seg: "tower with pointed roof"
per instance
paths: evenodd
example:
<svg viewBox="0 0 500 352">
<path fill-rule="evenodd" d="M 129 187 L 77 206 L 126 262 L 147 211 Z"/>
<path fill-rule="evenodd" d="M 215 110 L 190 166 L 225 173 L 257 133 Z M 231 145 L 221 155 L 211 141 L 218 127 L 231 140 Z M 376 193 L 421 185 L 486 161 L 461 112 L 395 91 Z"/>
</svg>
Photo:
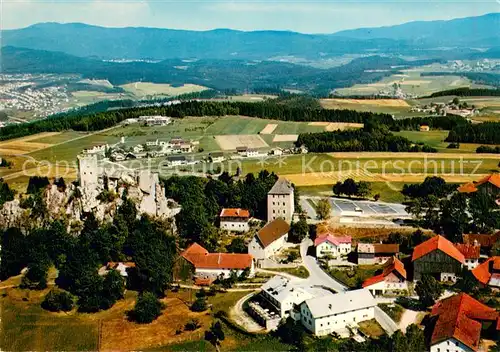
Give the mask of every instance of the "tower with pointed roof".
<svg viewBox="0 0 500 352">
<path fill-rule="evenodd" d="M 267 218 L 268 222 L 272 221 L 276 219 L 281 218 L 290 223 L 292 221 L 293 215 L 295 211 L 294 196 L 294 189 L 291 183 L 287 180 L 283 178 L 279 178 L 268 193 L 267 200 Z"/>
</svg>

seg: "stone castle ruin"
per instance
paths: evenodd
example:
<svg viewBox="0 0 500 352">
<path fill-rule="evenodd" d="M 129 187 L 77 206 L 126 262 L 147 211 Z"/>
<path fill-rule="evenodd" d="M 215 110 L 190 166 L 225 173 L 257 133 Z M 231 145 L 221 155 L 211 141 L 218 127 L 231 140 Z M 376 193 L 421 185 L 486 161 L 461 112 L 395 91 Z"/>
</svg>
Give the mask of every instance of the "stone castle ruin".
<svg viewBox="0 0 500 352">
<path fill-rule="evenodd" d="M 78 157 L 78 185 L 68 183 L 66 189 L 59 188 L 56 184 L 52 184 L 45 189 L 43 194 L 47 208 L 48 215 L 53 219 L 64 217 L 74 223 L 82 220 L 84 214 L 92 212 L 99 221 L 111 221 L 114 215 L 123 202 L 122 198 L 124 194 L 135 203 L 139 214 L 145 214 L 162 219 L 173 218 L 180 210 L 180 206 L 174 201 L 165 197 L 165 191 L 160 182 L 158 174 L 145 170 L 138 171 L 125 169 L 115 170 L 107 170 L 100 165 L 96 155 L 86 155 Z M 15 226 L 22 228 L 26 218 L 29 217 L 29 211 L 21 207 L 21 199 L 16 198 L 14 201 L 6 202 L 0 210 L 0 229 Z"/>
</svg>

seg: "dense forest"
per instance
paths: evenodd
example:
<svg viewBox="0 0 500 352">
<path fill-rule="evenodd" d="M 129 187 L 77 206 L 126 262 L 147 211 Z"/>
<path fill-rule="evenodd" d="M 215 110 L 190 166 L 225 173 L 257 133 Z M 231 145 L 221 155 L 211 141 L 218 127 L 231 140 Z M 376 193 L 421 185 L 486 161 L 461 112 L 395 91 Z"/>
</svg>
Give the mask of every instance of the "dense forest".
<svg viewBox="0 0 500 352">
<path fill-rule="evenodd" d="M 467 143 L 490 144 L 500 144 L 500 123 L 496 122 L 487 122 L 480 124 L 464 124 L 458 125 L 451 129 L 446 140 L 448 142 L 453 142 L 455 143 L 460 142 Z"/>
<path fill-rule="evenodd" d="M 265 118 L 288 121 L 318 121 L 341 122 L 356 122 L 361 123 L 369 119 L 375 119 L 382 123 L 388 124 L 392 123 L 392 117 L 387 114 L 380 114 L 368 112 L 359 112 L 352 110 L 329 110 L 309 107 L 310 102 L 303 103 L 308 107 L 304 108 L 295 100 L 291 101 L 296 106 L 291 106 L 279 99 L 277 101 L 269 100 L 254 103 L 240 102 L 187 101 L 178 104 L 167 106 L 153 106 L 134 108 L 129 108 L 93 113 L 88 113 L 85 109 L 52 116 L 45 119 L 23 124 L 6 126 L 0 130 L 0 140 L 15 138 L 42 132 L 62 131 L 72 129 L 78 131 L 96 131 L 111 127 L 129 118 L 136 118 L 142 115 L 162 115 L 182 118 L 186 116 L 214 116 L 241 115 L 260 118 Z M 90 111 L 114 105 L 112 102 L 104 103 L 88 108 Z M 118 104 L 129 104 L 126 101 Z"/>
<path fill-rule="evenodd" d="M 395 136 L 387 130 L 387 126 L 377 125 L 373 126 L 367 123 L 362 130 L 352 130 L 328 132 L 300 134 L 296 146 L 305 145 L 310 152 L 359 152 L 363 151 L 380 152 L 436 152 L 436 149 L 430 147 L 425 145 L 417 145 L 405 138 L 400 136 Z"/>
<path fill-rule="evenodd" d="M 441 91 L 433 93 L 425 98 L 430 98 L 446 96 L 459 96 L 463 97 L 474 96 L 500 96 L 500 89 L 473 88 L 465 87 L 461 87 L 463 88 L 459 88 Z"/>
</svg>

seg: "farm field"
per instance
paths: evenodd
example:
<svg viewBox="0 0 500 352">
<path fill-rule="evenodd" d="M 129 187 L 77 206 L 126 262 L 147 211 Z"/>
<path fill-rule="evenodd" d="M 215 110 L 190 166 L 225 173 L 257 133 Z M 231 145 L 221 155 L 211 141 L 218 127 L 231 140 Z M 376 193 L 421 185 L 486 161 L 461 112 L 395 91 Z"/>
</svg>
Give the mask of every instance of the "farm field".
<svg viewBox="0 0 500 352">
<path fill-rule="evenodd" d="M 367 198 L 372 198 L 376 194 L 380 194 L 380 201 L 391 203 L 402 203 L 404 200 L 404 196 L 400 192 L 404 186 L 405 182 L 371 182 L 371 193 Z M 298 186 L 297 189 L 301 196 L 333 196 L 332 185 L 324 184 L 325 185 L 305 186 Z"/>
<path fill-rule="evenodd" d="M 189 84 L 185 84 L 181 86 L 173 86 L 169 84 L 163 84 L 147 82 L 136 82 L 119 86 L 133 95 L 137 98 L 141 98 L 149 96 L 174 96 L 183 94 L 203 91 L 209 89 L 199 85 Z"/>
<path fill-rule="evenodd" d="M 484 88 L 489 86 L 475 84 L 468 79 L 458 76 L 422 76 L 421 72 L 432 71 L 427 67 L 414 69 L 402 70 L 402 74 L 395 74 L 385 78 L 378 82 L 367 84 L 357 84 L 348 88 L 335 89 L 336 93 L 343 95 L 371 95 L 379 93 L 381 91 L 391 91 L 393 83 L 399 83 L 401 88 L 405 93 L 417 96 L 426 96 L 435 92 L 461 87 Z"/>
<path fill-rule="evenodd" d="M 346 109 L 367 112 L 382 113 L 393 114 L 396 116 L 421 116 L 423 113 L 414 112 L 410 112 L 411 105 L 406 101 L 402 99 L 340 99 L 320 99 L 321 106 L 326 109 Z"/>
<path fill-rule="evenodd" d="M 466 143 L 460 143 L 460 147 L 457 149 L 450 149 L 446 147 L 451 143 L 443 141 L 448 137 L 448 131 L 439 131 L 435 130 L 433 131 L 424 132 L 416 131 L 408 131 L 394 132 L 394 134 L 404 137 L 415 143 L 422 142 L 432 147 L 436 148 L 439 151 L 437 152 L 458 154 L 471 153 L 475 153 L 476 149 L 482 144 Z"/>
<path fill-rule="evenodd" d="M 215 349 L 209 344 L 204 342 L 204 330 L 208 328 L 213 320 L 213 314 L 220 310 L 228 312 L 235 302 L 248 293 L 246 292 L 231 292 L 207 298 L 213 307 L 211 311 L 199 313 L 192 312 L 188 307 L 195 294 L 184 289 L 178 292 L 169 292 L 163 301 L 167 306 L 162 315 L 151 324 L 143 325 L 129 322 L 126 317 L 126 311 L 133 308 L 137 293 L 130 291 L 126 292 L 125 299 L 118 301 L 111 309 L 93 314 L 78 313 L 74 311 L 67 313 L 52 313 L 41 309 L 40 304 L 48 290 L 34 291 L 15 289 L 6 289 L 0 300 L 1 313 L 0 328 L 0 350 L 64 350 L 79 351 L 112 350 L 199 350 L 189 348 L 202 345 L 211 351 Z M 286 347 L 274 339 L 266 337 L 253 337 L 243 336 L 225 326 L 226 339 L 221 346 L 223 351 L 249 347 L 253 342 L 269 346 L 274 344 L 282 348 Z M 200 321 L 201 328 L 192 332 L 186 331 L 176 334 L 177 328 L 183 330 L 185 323 L 194 317 Z"/>
</svg>

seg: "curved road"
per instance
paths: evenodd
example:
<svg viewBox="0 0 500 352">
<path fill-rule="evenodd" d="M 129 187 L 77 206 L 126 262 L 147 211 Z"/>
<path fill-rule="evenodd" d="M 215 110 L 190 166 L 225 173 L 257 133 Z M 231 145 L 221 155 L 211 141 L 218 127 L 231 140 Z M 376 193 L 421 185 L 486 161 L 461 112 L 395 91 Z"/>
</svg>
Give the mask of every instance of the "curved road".
<svg viewBox="0 0 500 352">
<path fill-rule="evenodd" d="M 300 251 L 303 263 L 303 264 L 310 273 L 309 279 L 313 285 L 324 286 L 332 289 L 338 292 L 343 292 L 349 290 L 346 286 L 341 283 L 337 281 L 329 275 L 321 268 L 316 259 L 316 258 L 310 255 L 307 255 L 308 248 L 313 245 L 313 241 L 308 238 L 303 241 L 300 246 Z"/>
<path fill-rule="evenodd" d="M 336 280 L 325 272 L 319 265 L 315 257 L 307 254 L 308 249 L 313 243 L 312 239 L 307 238 L 300 244 L 300 251 L 304 266 L 306 267 L 310 274 L 309 281 L 315 285 L 327 287 L 339 292 L 343 292 L 348 291 L 348 287 Z M 379 307 L 375 306 L 375 319 L 389 335 L 392 335 L 398 328 L 397 324 Z"/>
</svg>

